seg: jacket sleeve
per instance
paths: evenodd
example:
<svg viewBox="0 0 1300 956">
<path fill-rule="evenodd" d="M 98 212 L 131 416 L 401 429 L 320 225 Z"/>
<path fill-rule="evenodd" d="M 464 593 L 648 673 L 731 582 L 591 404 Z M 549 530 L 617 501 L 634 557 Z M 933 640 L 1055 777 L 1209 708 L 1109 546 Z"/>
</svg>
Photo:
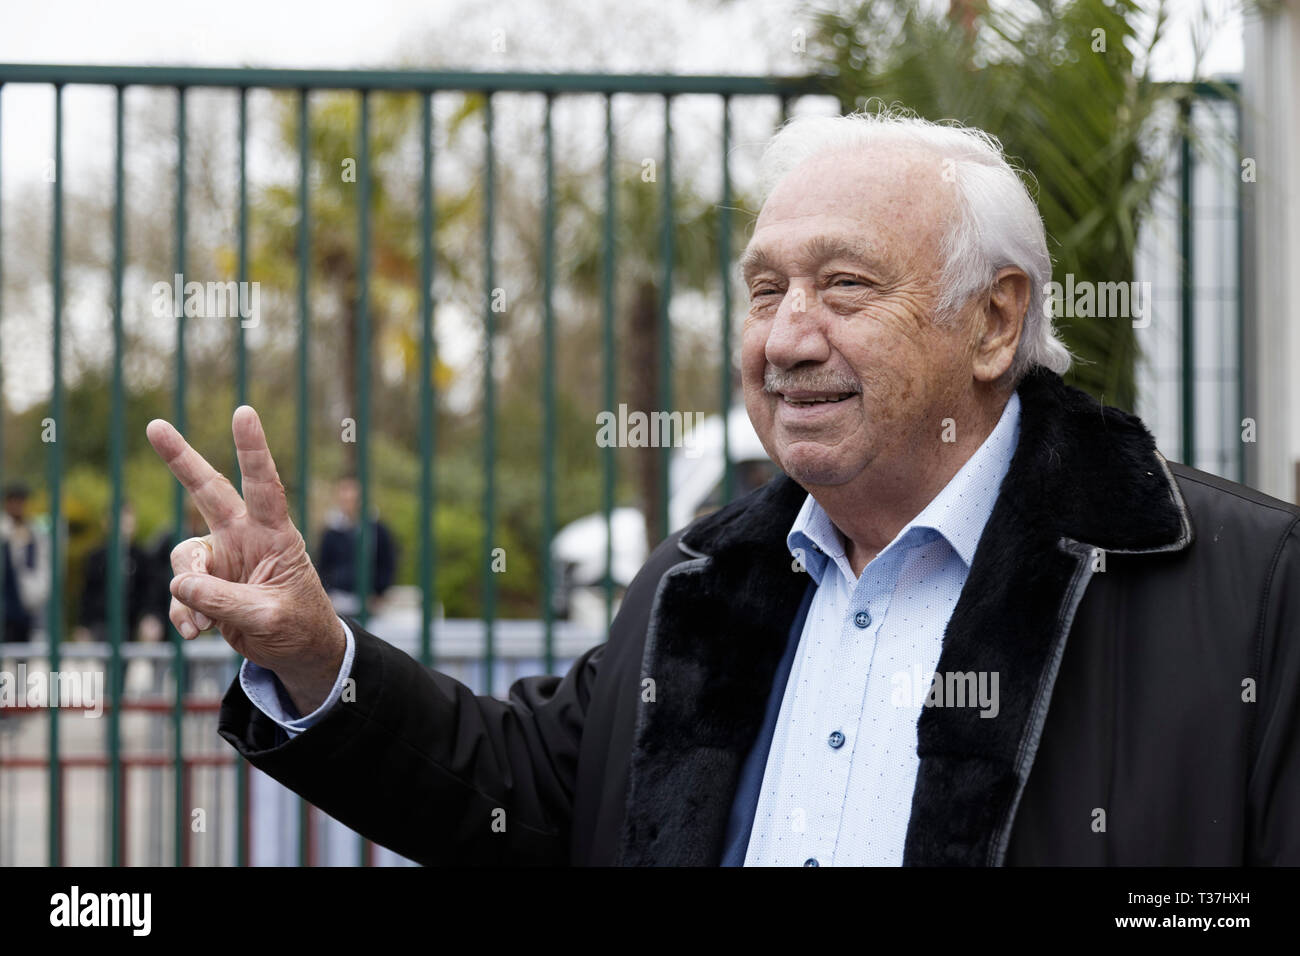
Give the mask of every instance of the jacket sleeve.
<svg viewBox="0 0 1300 956">
<path fill-rule="evenodd" d="M 565 676 L 536 676 L 515 681 L 505 701 L 477 694 L 445 674 L 430 669 L 348 620 L 357 644 L 352 672 L 355 694 L 347 694 L 312 727 L 288 741 L 277 724 L 250 703 L 236 679 L 222 701 L 218 732 L 255 766 L 330 815 L 379 844 L 422 864 L 567 864 L 577 764 L 584 717 L 605 645 L 597 645 L 579 658 Z"/>
<path fill-rule="evenodd" d="M 1274 564 L 1258 608 L 1260 628 L 1256 703 L 1243 705 L 1258 708 L 1251 736 L 1253 758 L 1247 794 L 1250 817 L 1250 843 L 1247 864 L 1300 866 L 1300 518 L 1295 519 L 1274 549 Z"/>
</svg>

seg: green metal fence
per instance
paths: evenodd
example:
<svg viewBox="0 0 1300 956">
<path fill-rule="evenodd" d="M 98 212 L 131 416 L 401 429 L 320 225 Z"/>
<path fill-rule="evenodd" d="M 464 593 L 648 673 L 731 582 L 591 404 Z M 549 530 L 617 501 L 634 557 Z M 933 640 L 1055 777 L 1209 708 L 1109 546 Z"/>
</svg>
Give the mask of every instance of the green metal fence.
<svg viewBox="0 0 1300 956">
<path fill-rule="evenodd" d="M 297 488 L 306 490 L 311 466 L 309 445 L 310 245 L 310 100 L 315 91 L 353 91 L 359 99 L 358 212 L 357 456 L 363 517 L 371 514 L 370 448 L 371 95 L 380 92 L 416 93 L 420 97 L 419 310 L 421 329 L 419 396 L 420 507 L 419 568 L 421 595 L 419 657 L 427 666 L 434 663 L 436 562 L 433 535 L 436 389 L 431 374 L 434 363 L 434 95 L 451 91 L 485 96 L 482 241 L 486 359 L 482 375 L 484 512 L 483 602 L 485 691 L 490 693 L 496 652 L 496 584 L 490 557 L 497 506 L 495 446 L 496 396 L 494 377 L 495 200 L 494 95 L 530 92 L 545 97 L 544 146 L 543 369 L 544 448 L 541 471 L 542 542 L 550 542 L 555 526 L 555 182 L 552 106 L 559 96 L 584 94 L 604 96 L 604 216 L 600 289 L 605 408 L 615 408 L 615 156 L 614 97 L 627 94 L 660 98 L 663 112 L 660 294 L 657 355 L 661 407 L 672 408 L 673 354 L 668 308 L 673 287 L 673 97 L 707 93 L 723 102 L 720 267 L 722 303 L 719 325 L 724 358 L 731 353 L 730 202 L 731 98 L 765 97 L 778 99 L 783 117 L 790 100 L 827 90 L 822 79 L 733 76 L 578 75 L 81 66 L 0 64 L 0 109 L 7 85 L 42 84 L 54 89 L 54 159 L 50 261 L 53 389 L 48 412 L 57 424 L 64 416 L 64 90 L 71 85 L 101 85 L 115 89 L 111 425 L 109 463 L 113 500 L 108 552 L 108 635 L 107 820 L 109 864 L 123 864 L 124 772 L 120 699 L 126 622 L 122 527 L 125 401 L 123 307 L 126 195 L 124 97 L 128 87 L 166 87 L 175 91 L 176 166 L 174 263 L 178 275 L 187 267 L 187 94 L 197 88 L 227 89 L 238 93 L 238 252 L 235 278 L 242 284 L 249 278 L 248 97 L 250 90 L 296 91 L 299 153 L 297 260 Z M 184 752 L 186 714 L 211 707 L 186 705 L 187 644 L 171 628 L 171 666 L 176 688 L 171 705 L 174 863 L 188 862 L 186 771 L 195 761 Z M 48 863 L 56 866 L 65 860 L 64 756 L 61 751 L 59 707 L 48 712 Z M 47 617 L 49 670 L 58 672 L 67 628 L 63 616 L 65 556 L 57 532 L 51 536 L 53 577 Z M 603 449 L 601 506 L 606 520 L 605 602 L 607 614 L 613 604 L 611 515 L 615 497 L 614 448 Z M 187 428 L 186 318 L 177 316 L 172 421 L 183 434 Z M 549 545 L 541 557 L 543 660 L 548 671 L 554 669 L 553 570 Z M 244 761 L 237 761 L 235 864 L 249 863 L 248 771 Z M 362 517 L 356 557 L 360 620 L 366 617 L 374 543 L 371 523 Z M 60 529 L 65 464 L 59 440 L 48 445 L 47 475 L 51 525 Z M 235 403 L 248 401 L 249 362 L 243 322 L 234 322 Z M 663 449 L 660 472 L 660 534 L 668 534 L 668 449 Z M 729 359 L 723 361 L 718 394 L 725 424 L 733 396 Z M 176 483 L 172 518 L 177 540 L 184 536 L 184 494 Z M 308 809 L 303 803 L 299 817 L 300 862 L 309 863 Z M 299 493 L 294 517 L 299 529 L 309 528 L 307 494 Z M 726 495 L 733 486 L 728 437 L 724 437 Z M 0 297 L 3 293 L 3 248 L 0 244 Z M 5 224 L 0 202 L 0 242 Z M 360 862 L 370 858 L 363 843 Z"/>
</svg>

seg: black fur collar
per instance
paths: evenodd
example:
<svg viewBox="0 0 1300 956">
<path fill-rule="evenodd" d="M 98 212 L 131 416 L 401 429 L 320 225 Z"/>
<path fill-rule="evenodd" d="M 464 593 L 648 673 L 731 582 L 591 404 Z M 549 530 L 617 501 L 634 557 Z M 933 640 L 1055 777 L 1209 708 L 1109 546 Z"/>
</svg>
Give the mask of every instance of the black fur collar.
<svg viewBox="0 0 1300 956">
<path fill-rule="evenodd" d="M 1136 417 L 1101 404 L 1041 368 L 1022 381 L 1019 443 L 944 638 L 938 671 L 998 671 L 1000 686 L 1000 716 L 986 720 L 973 708 L 925 708 L 918 724 L 920 764 L 904 853 L 905 864 L 994 865 L 1002 863 L 1017 805 L 1034 757 L 1070 622 L 1092 572 L 1095 549 L 1129 554 L 1179 550 L 1191 542 L 1192 529 L 1176 484 L 1148 431 Z M 648 630 L 642 676 L 656 679 L 656 701 L 641 703 L 631 767 L 622 861 L 634 865 L 717 865 L 741 765 L 759 729 L 766 698 L 808 578 L 794 570 L 784 539 L 807 493 L 785 477 L 693 524 L 680 539 L 688 559 L 672 568 L 660 582 Z"/>
<path fill-rule="evenodd" d="M 1022 488 L 1021 498 L 1040 502 L 1038 518 L 1049 521 L 1058 535 L 1089 542 L 1108 551 L 1146 551 L 1179 541 L 1186 520 L 1180 495 L 1145 425 L 1136 416 L 1099 403 L 1086 393 L 1066 385 L 1058 374 L 1039 368 L 1028 374 L 1017 389 L 1022 401 L 1019 443 L 1003 490 Z M 695 522 L 681 538 L 689 550 L 717 556 L 778 541 L 781 547 L 807 492 L 785 477 Z"/>
</svg>

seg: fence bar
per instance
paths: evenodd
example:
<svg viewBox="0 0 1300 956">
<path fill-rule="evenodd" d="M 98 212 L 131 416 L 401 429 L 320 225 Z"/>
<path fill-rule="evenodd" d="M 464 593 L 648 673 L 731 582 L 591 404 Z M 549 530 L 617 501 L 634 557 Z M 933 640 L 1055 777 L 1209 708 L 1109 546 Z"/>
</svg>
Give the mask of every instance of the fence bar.
<svg viewBox="0 0 1300 956">
<path fill-rule="evenodd" d="M 298 287 L 297 400 L 297 525 L 305 537 L 310 537 L 309 510 L 310 473 L 309 335 L 310 331 L 309 292 L 311 271 L 310 254 L 310 217 L 309 198 L 310 162 L 309 91 L 305 88 L 299 91 L 298 109 L 299 181 L 298 203 L 299 211 L 297 254 Z M 299 798 L 298 809 L 299 866 L 309 866 L 311 835 L 311 809 L 307 801 Z"/>
<path fill-rule="evenodd" d="M 169 633 L 174 652 L 172 667 L 175 684 L 175 694 L 172 718 L 173 731 L 174 789 L 174 861 L 177 866 L 189 865 L 189 830 L 187 824 L 186 802 L 188 798 L 184 767 L 184 734 L 186 667 L 183 638 L 174 626 L 169 626 Z M 176 124 L 177 147 L 175 255 L 176 274 L 183 276 L 186 269 L 187 213 L 186 200 L 187 184 L 186 161 L 187 134 L 186 89 L 178 86 Z M 182 307 L 176 316 L 176 347 L 173 422 L 182 435 L 186 433 L 186 357 L 185 344 L 186 318 Z M 173 479 L 173 546 L 187 538 L 186 493 L 179 481 Z"/>
<path fill-rule="evenodd" d="M 436 347 L 433 322 L 434 240 L 432 125 L 432 95 L 426 92 L 420 96 L 421 124 L 420 241 L 420 308 L 422 335 L 421 340 L 419 388 L 420 392 L 420 557 L 421 607 L 420 660 L 427 668 L 433 665 L 433 613 L 436 596 L 436 564 L 434 547 L 435 497 L 433 458 L 436 445 L 433 372 L 436 359 Z"/>
<path fill-rule="evenodd" d="M 602 301 L 604 392 L 604 409 L 615 409 L 615 387 L 616 365 L 614 341 L 615 326 L 614 278 L 616 248 L 614 219 L 616 211 L 614 168 L 615 156 L 612 95 L 605 96 L 604 214 L 601 289 Z M 612 521 L 616 475 L 613 443 L 606 443 L 603 452 L 602 483 L 602 504 L 606 528 L 603 585 L 607 628 L 613 618 L 613 532 Z"/>
<path fill-rule="evenodd" d="M 619 92 L 658 95 L 685 94 L 779 95 L 786 97 L 827 94 L 834 76 L 779 77 L 724 75 L 696 75 L 524 73 L 356 70 L 210 68 L 165 66 L 151 67 L 89 65 L 0 63 L 0 82 L 158 86 L 295 89 L 305 88 L 362 91 L 446 91 L 519 92 L 588 93 L 611 94 Z"/>
<path fill-rule="evenodd" d="M 299 319 L 297 349 L 297 477 L 297 525 L 306 534 L 309 528 L 310 444 L 310 407 L 309 403 L 310 339 L 309 291 L 311 274 L 310 251 L 310 209 L 309 202 L 310 162 L 309 91 L 304 89 L 299 92 L 298 110 L 299 182 L 298 197 L 299 217 L 297 243 L 297 302 Z"/>
<path fill-rule="evenodd" d="M 238 277 L 241 291 L 248 278 L 248 217 L 247 170 L 247 88 L 241 87 L 239 91 L 239 220 Z M 242 405 L 248 402 L 247 358 L 245 330 L 240 307 L 235 310 L 237 343 L 236 351 L 237 367 L 237 404 Z"/>
<path fill-rule="evenodd" d="M 55 429 L 54 440 L 48 443 L 47 476 L 50 498 L 50 545 L 51 585 L 47 618 L 50 672 L 57 673 L 61 666 L 61 647 L 63 624 L 62 521 L 62 447 L 56 432 L 62 424 L 63 402 L 62 353 L 63 281 L 63 84 L 56 84 L 53 172 L 52 253 L 52 392 L 50 415 Z M 62 814 L 59 724 L 59 708 L 50 706 L 49 710 L 48 865 L 62 866 Z"/>
<path fill-rule="evenodd" d="M 359 601 L 358 619 L 364 627 L 368 619 L 369 598 L 372 580 L 374 546 L 371 513 L 370 462 L 369 454 L 371 329 L 369 307 L 371 170 L 370 165 L 370 107 L 369 94 L 363 90 L 360 95 L 358 178 L 359 191 L 358 210 L 357 341 L 357 469 L 361 492 L 356 559 L 359 564 L 355 577 Z M 370 865 L 371 859 L 368 841 L 359 836 L 359 848 L 362 866 Z"/>
<path fill-rule="evenodd" d="M 542 559 L 542 608 L 545 673 L 552 673 L 554 669 L 553 600 L 553 564 L 550 544 L 554 536 L 555 516 L 554 506 L 556 421 L 554 368 L 555 358 L 554 277 L 555 261 L 555 213 L 554 190 L 553 95 L 547 94 L 545 104 L 544 153 L 545 169 L 545 191 L 543 237 L 544 244 L 542 401 L 544 412 L 543 447 Z"/>
<path fill-rule="evenodd" d="M 493 537 L 495 530 L 495 458 L 494 315 L 495 293 L 494 258 L 494 173 L 493 106 L 491 94 L 486 94 L 484 109 L 484 128 L 485 132 L 483 210 L 484 276 L 485 290 L 484 321 L 483 415 L 484 419 L 484 524 L 483 607 L 484 637 L 484 694 L 492 694 L 494 662 L 495 573 L 493 567 Z"/>
<path fill-rule="evenodd" d="M 1244 214 L 1246 182 L 1238 174 L 1235 178 L 1236 196 L 1235 225 L 1236 233 L 1236 313 L 1234 317 L 1236 332 L 1236 392 L 1237 412 L 1234 429 L 1244 427 L 1242 420 L 1246 411 L 1246 319 L 1244 299 L 1243 263 L 1246 255 L 1245 225 Z M 1234 113 L 1234 135 L 1236 143 L 1243 144 L 1245 132 L 1243 116 L 1244 108 L 1239 101 L 1229 101 Z M 1237 441 L 1237 470 L 1236 481 L 1247 484 L 1247 442 Z M 1300 503 L 1300 488 L 1296 488 L 1295 498 Z"/>
<path fill-rule="evenodd" d="M 239 204 L 238 235 L 238 279 L 240 290 L 247 279 L 248 208 L 247 203 L 247 88 L 242 86 L 239 90 L 238 161 L 238 200 Z M 250 837 L 248 814 L 249 777 L 247 761 L 240 760 L 236 764 L 236 866 L 248 866 Z M 239 307 L 234 312 L 236 335 L 236 406 L 247 403 L 247 377 L 244 329 Z M 234 470 L 236 486 L 242 492 L 242 475 L 237 465 Z M 235 654 L 236 666 L 242 666 L 240 655 Z"/>
<path fill-rule="evenodd" d="M 115 113 L 112 314 L 113 369 L 111 384 L 110 435 L 110 471 L 111 493 L 110 532 L 107 559 L 107 625 L 111 652 L 108 669 L 111 693 L 119 700 L 124 691 L 121 649 L 125 624 L 125 587 L 124 560 L 126 543 L 122 538 L 124 416 L 122 287 L 124 264 L 124 87 L 117 87 L 115 101 Z M 109 715 L 108 738 L 109 764 L 109 865 L 116 867 L 123 864 L 122 834 L 115 823 L 123 817 L 120 708 L 113 708 Z"/>
<path fill-rule="evenodd" d="M 358 177 L 358 255 L 356 311 L 356 368 L 357 394 L 355 398 L 357 419 L 356 451 L 357 469 L 361 492 L 356 558 L 358 565 L 356 579 L 359 602 L 358 620 L 364 625 L 368 619 L 373 560 L 369 458 L 369 404 L 371 335 L 369 304 L 370 242 L 370 106 L 368 93 L 362 92 L 360 98 Z"/>
<path fill-rule="evenodd" d="M 1195 305 L 1193 298 L 1192 259 L 1193 255 L 1192 234 L 1192 153 L 1190 140 L 1192 112 L 1190 99 L 1183 99 L 1180 103 L 1181 133 L 1179 187 L 1180 246 L 1181 261 L 1180 278 L 1181 344 L 1182 461 L 1190 467 L 1196 467 L 1195 406 Z"/>
<path fill-rule="evenodd" d="M 664 143 L 661 227 L 662 283 L 659 298 L 658 332 L 659 346 L 659 405 L 662 412 L 671 414 L 673 407 L 673 380 L 670 307 L 673 283 L 674 237 L 674 212 L 673 208 L 671 96 L 664 96 Z M 661 448 L 658 461 L 659 473 L 659 498 L 657 540 L 650 547 L 667 538 L 670 530 L 670 474 L 671 442 Z"/>
<path fill-rule="evenodd" d="M 0 82 L 0 329 L 3 329 L 4 301 L 3 244 L 3 100 L 4 85 Z M 0 343 L 0 488 L 4 488 L 4 408 L 3 347 Z M 8 640 L 4 588 L 0 583 L 0 635 L 4 640 Z M 4 573 L 4 565 L 7 561 L 7 550 L 0 546 L 0 574 Z"/>
<path fill-rule="evenodd" d="M 722 162 L 722 193 L 719 214 L 719 258 L 722 307 L 721 326 L 721 385 L 722 443 L 724 468 L 723 477 L 723 501 L 728 504 L 734 497 L 733 464 L 730 445 L 730 411 L 732 403 L 732 313 L 731 242 L 731 185 L 729 157 L 731 134 L 730 100 L 725 95 L 722 99 L 722 140 L 721 144 Z"/>
</svg>

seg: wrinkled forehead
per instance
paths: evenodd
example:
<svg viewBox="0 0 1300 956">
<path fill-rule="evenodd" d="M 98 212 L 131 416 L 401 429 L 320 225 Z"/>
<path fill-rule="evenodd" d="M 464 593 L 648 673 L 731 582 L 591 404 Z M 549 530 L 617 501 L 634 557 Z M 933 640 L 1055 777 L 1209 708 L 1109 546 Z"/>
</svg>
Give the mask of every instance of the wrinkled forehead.
<svg viewBox="0 0 1300 956">
<path fill-rule="evenodd" d="M 944 235 L 956 211 L 957 192 L 950 161 L 926 148 L 909 144 L 884 144 L 854 151 L 839 150 L 815 156 L 798 165 L 775 184 L 757 218 L 749 250 L 776 255 L 786 244 L 805 244 L 821 232 L 853 237 L 888 258 L 938 257 Z"/>
</svg>

